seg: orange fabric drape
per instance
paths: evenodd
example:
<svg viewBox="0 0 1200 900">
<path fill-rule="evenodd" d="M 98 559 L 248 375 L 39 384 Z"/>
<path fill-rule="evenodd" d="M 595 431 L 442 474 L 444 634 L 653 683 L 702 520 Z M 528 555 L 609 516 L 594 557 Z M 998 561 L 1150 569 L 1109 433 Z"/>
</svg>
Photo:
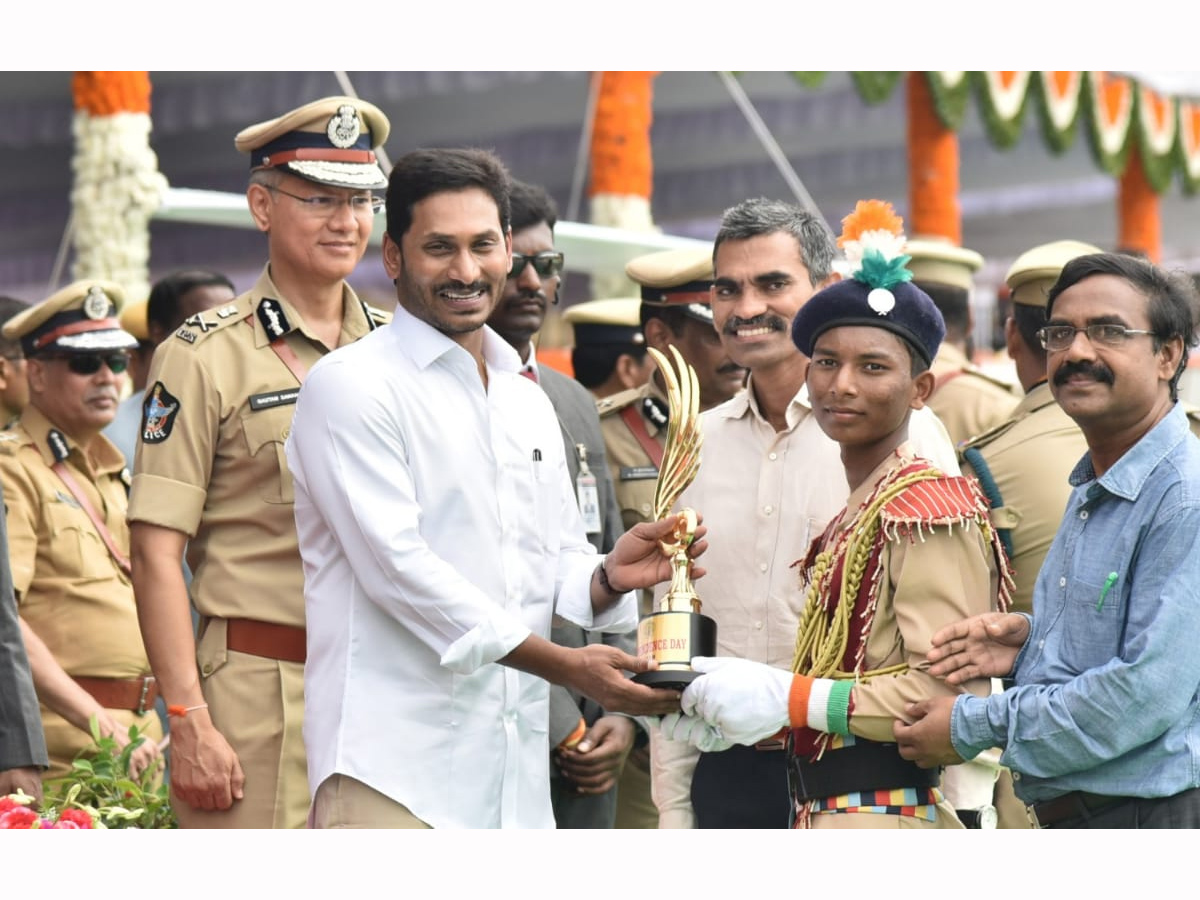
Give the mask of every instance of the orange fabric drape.
<svg viewBox="0 0 1200 900">
<path fill-rule="evenodd" d="M 591 174 L 589 196 L 600 194 L 633 195 L 650 199 L 652 191 L 652 158 L 650 132 L 652 120 L 652 83 L 657 72 L 605 71 L 592 76 L 601 79 L 592 132 L 590 164 Z"/>
<path fill-rule="evenodd" d="M 114 72 L 74 72 L 72 83 L 75 111 L 83 111 L 94 117 L 109 116 L 122 112 L 149 113 L 151 86 L 149 73 L 144 71 L 118 71 Z"/>
<path fill-rule="evenodd" d="M 943 125 L 934 108 L 932 95 L 924 72 L 908 72 L 907 77 L 907 139 L 909 155 L 909 234 L 947 238 L 956 245 L 961 245 L 961 212 L 959 204 L 959 150 L 957 134 Z"/>
<path fill-rule="evenodd" d="M 1140 152 L 1135 142 L 1131 150 L 1125 170 L 1119 181 L 1118 199 L 1119 231 L 1118 243 L 1121 249 L 1143 252 L 1154 264 L 1161 261 L 1162 237 L 1160 199 L 1150 185 L 1144 173 Z"/>
</svg>

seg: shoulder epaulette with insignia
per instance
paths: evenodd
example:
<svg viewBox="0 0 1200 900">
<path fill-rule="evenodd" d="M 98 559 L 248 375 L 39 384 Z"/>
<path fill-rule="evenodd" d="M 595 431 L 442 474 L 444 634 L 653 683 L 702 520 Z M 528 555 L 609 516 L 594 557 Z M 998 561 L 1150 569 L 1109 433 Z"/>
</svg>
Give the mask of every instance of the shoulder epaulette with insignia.
<svg viewBox="0 0 1200 900">
<path fill-rule="evenodd" d="M 620 392 L 601 399 L 597 401 L 597 413 L 601 418 L 618 412 L 640 399 L 644 394 L 644 389 L 640 387 Z"/>
<path fill-rule="evenodd" d="M 944 476 L 919 481 L 909 486 L 885 504 L 881 514 L 882 524 L 889 533 L 899 526 L 931 527 L 941 525 L 965 524 L 982 516 L 986 516 L 988 505 L 975 481 L 961 476 Z"/>
<path fill-rule="evenodd" d="M 957 448 L 960 456 L 964 450 L 974 447 L 984 446 L 1010 430 L 1016 423 L 1022 420 L 1025 416 L 1018 418 L 1011 418 L 977 435 L 971 437 L 960 443 Z"/>
<path fill-rule="evenodd" d="M 1014 385 L 997 376 L 991 374 L 985 370 L 973 364 L 964 367 L 963 372 L 977 377 L 1005 390 L 1011 394 L 1014 390 Z"/>
<path fill-rule="evenodd" d="M 212 334 L 244 319 L 251 314 L 253 308 L 249 295 L 245 295 L 230 302 L 194 315 L 184 322 L 173 334 L 176 339 L 191 345 L 197 344 Z"/>
</svg>

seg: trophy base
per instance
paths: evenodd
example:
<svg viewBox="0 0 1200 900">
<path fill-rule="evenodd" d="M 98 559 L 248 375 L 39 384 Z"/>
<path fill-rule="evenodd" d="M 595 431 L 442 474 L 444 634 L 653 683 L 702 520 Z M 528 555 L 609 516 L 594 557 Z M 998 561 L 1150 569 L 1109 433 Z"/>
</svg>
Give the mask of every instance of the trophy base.
<svg viewBox="0 0 1200 900">
<path fill-rule="evenodd" d="M 687 668 L 687 670 L 655 670 L 634 675 L 632 680 L 636 683 L 649 687 L 657 689 L 683 690 L 701 674 Z"/>
<path fill-rule="evenodd" d="M 689 668 L 693 656 L 716 656 L 716 622 L 710 617 L 698 613 L 682 611 L 663 611 L 650 614 L 638 624 L 638 655 L 653 657 L 658 663 L 660 668 L 633 676 L 634 683 L 656 688 L 681 690 L 700 675 Z"/>
</svg>

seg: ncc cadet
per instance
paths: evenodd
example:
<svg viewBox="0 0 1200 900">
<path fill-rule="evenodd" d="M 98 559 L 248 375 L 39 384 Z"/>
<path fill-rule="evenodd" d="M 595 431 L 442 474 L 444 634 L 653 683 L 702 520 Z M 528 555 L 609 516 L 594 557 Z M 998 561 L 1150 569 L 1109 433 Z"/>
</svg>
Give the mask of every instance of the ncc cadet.
<svg viewBox="0 0 1200 900">
<path fill-rule="evenodd" d="M 641 286 L 640 324 L 647 345 L 665 354 L 672 343 L 696 371 L 700 387 L 700 410 L 709 409 L 732 397 L 744 387 L 746 370 L 730 361 L 713 324 L 711 303 L 712 263 L 708 248 L 697 250 L 666 251 L 638 257 L 627 265 L 625 274 Z M 626 528 L 640 521 L 651 521 L 654 489 L 668 425 L 668 403 L 661 375 L 655 370 L 643 385 L 610 397 L 598 404 L 616 490 Z"/>
<path fill-rule="evenodd" d="M 971 361 L 969 347 L 973 321 L 970 304 L 973 282 L 972 275 L 983 265 L 983 258 L 974 251 L 953 245 L 949 241 L 932 239 L 909 240 L 904 251 L 912 257 L 908 265 L 913 274 L 913 282 L 931 297 L 941 312 L 946 324 L 946 336 L 931 369 L 936 379 L 934 393 L 928 404 L 942 421 L 955 445 L 983 432 L 1004 420 L 1018 404 L 1018 397 L 1012 386 L 988 374 Z"/>
<path fill-rule="evenodd" d="M 172 799 L 182 827 L 298 827 L 304 825 L 310 800 L 302 735 L 303 675 L 306 647 L 302 568 L 293 515 L 293 482 L 284 453 L 298 390 L 309 368 L 323 355 L 374 330 L 387 316 L 364 305 L 345 282 L 363 256 L 381 202 L 371 191 L 387 185 L 373 151 L 388 138 L 389 121 L 374 105 L 350 97 L 325 98 L 240 132 L 234 144 L 251 157 L 247 202 L 258 229 L 266 233 L 270 260 L 255 285 L 232 302 L 193 316 L 156 350 L 148 383 L 130 507 L 137 601 L 141 627 L 172 718 Z M 185 547 L 194 576 L 190 595 L 201 619 L 194 639 L 180 560 Z"/>
<path fill-rule="evenodd" d="M 130 761 L 135 775 L 157 762 L 162 726 L 153 708 L 158 692 L 139 630 L 129 563 L 129 533 L 126 521 L 128 475 L 122 454 L 100 432 L 115 414 L 130 349 L 138 343 L 116 320 L 125 298 L 119 286 L 105 281 L 78 281 L 10 320 L 3 328 L 5 338 L 18 339 L 27 362 L 30 399 L 13 429 L 0 433 L 0 471 L 7 510 L 8 549 L 24 639 L 41 707 L 50 767 L 43 775 L 48 780 L 65 775 L 77 755 L 93 746 L 89 723 L 94 717 L 101 735 L 114 738 L 119 746 L 127 745 L 130 725 L 147 736 Z"/>
<path fill-rule="evenodd" d="M 648 356 L 639 321 L 640 300 L 633 298 L 610 298 L 574 304 L 563 312 L 563 320 L 573 325 L 574 337 L 571 358 L 575 379 L 599 400 L 643 386 L 655 368 L 652 359 Z"/>
</svg>

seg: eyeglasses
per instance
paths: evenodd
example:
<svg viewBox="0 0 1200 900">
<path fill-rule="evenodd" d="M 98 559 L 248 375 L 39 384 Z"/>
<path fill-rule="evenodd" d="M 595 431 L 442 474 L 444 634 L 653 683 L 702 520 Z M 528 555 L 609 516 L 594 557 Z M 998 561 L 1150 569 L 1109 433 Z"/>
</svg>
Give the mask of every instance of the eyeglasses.
<svg viewBox="0 0 1200 900">
<path fill-rule="evenodd" d="M 1090 342 L 1095 346 L 1120 347 L 1132 336 L 1141 335 L 1154 335 L 1153 331 L 1130 329 L 1117 324 L 1097 323 L 1080 328 L 1070 325 L 1047 325 L 1035 332 L 1044 349 L 1054 351 L 1063 351 L 1073 344 L 1076 334 L 1082 331 L 1086 334 Z"/>
<path fill-rule="evenodd" d="M 561 274 L 564 262 L 564 255 L 560 252 L 543 252 L 533 256 L 516 253 L 512 253 L 512 265 L 508 274 L 508 278 L 516 278 L 521 274 L 527 264 L 531 264 L 538 275 L 543 278 Z"/>
<path fill-rule="evenodd" d="M 327 218 L 339 211 L 344 205 L 348 205 L 355 216 L 376 215 L 385 209 L 385 199 L 372 195 L 358 194 L 348 197 L 333 195 L 317 195 L 306 197 L 294 194 L 281 188 L 268 186 L 268 190 L 285 195 L 301 203 L 305 211 L 315 218 Z"/>
<path fill-rule="evenodd" d="M 66 361 L 68 369 L 73 373 L 79 375 L 93 375 L 98 372 L 102 364 L 106 364 L 113 374 L 121 374 L 127 370 L 129 362 L 129 356 L 123 353 L 103 354 L 68 354 L 46 357 L 50 359 L 61 359 Z"/>
</svg>

